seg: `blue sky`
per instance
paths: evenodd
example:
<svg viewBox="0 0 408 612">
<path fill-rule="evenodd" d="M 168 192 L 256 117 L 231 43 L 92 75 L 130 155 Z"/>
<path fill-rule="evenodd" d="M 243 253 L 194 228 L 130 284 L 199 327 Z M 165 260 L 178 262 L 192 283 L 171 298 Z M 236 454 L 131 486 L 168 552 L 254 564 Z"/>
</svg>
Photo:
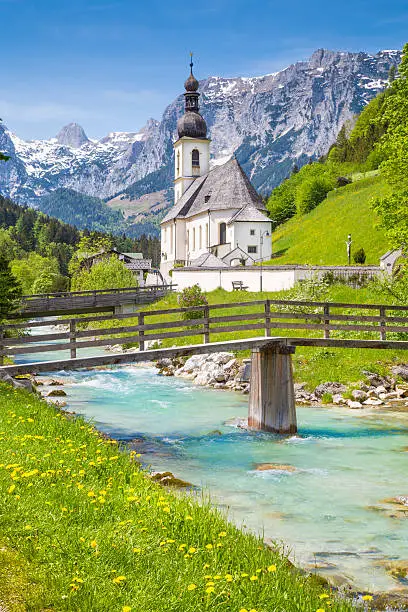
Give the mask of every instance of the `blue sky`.
<svg viewBox="0 0 408 612">
<path fill-rule="evenodd" d="M 0 115 L 7 126 L 23 138 L 48 138 L 55 135 L 64 124 L 77 120 L 91 137 L 101 137 L 110 131 L 137 131 L 149 117 L 160 118 L 165 106 L 184 89 L 182 85 L 187 74 L 189 49 L 195 52 L 195 72 L 198 79 L 212 75 L 229 76 L 252 76 L 276 71 L 296 61 L 305 59 L 317 48 L 375 52 L 381 49 L 400 49 L 408 38 L 408 0 L 343 0 L 339 2 L 316 0 L 201 0 L 20 0 L 0 0 L 1 47 L 0 66 Z"/>
</svg>

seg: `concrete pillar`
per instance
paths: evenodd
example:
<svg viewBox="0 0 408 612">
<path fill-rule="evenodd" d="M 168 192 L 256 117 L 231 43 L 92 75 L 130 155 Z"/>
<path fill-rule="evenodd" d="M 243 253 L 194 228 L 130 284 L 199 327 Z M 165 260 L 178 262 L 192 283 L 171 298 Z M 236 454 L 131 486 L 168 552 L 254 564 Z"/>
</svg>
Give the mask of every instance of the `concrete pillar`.
<svg viewBox="0 0 408 612">
<path fill-rule="evenodd" d="M 295 352 L 295 347 L 284 345 L 274 345 L 252 349 L 251 374 L 248 417 L 248 426 L 253 429 L 273 432 L 283 434 L 293 434 L 297 432 L 294 386 L 291 354 Z"/>
</svg>

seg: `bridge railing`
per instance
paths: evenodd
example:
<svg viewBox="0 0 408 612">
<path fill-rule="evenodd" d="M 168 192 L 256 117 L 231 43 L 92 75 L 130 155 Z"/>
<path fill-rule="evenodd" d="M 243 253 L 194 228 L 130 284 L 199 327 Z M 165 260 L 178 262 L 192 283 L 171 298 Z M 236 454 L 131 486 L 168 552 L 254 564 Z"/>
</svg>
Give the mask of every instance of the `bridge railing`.
<svg viewBox="0 0 408 612">
<path fill-rule="evenodd" d="M 242 302 L 145 311 L 115 315 L 89 316 L 50 321 L 36 321 L 28 324 L 32 330 L 31 335 L 23 335 L 28 323 L 8 324 L 0 327 L 0 364 L 5 355 L 22 355 L 69 350 L 72 358 L 77 357 L 77 351 L 86 348 L 101 348 L 113 345 L 138 345 L 141 351 L 151 347 L 153 343 L 176 339 L 183 344 L 205 343 L 263 335 L 267 337 L 284 335 L 295 338 L 304 333 L 312 340 L 316 338 L 332 339 L 339 343 L 344 339 L 362 338 L 370 340 L 379 340 L 384 346 L 391 333 L 394 340 L 408 340 L 408 306 L 376 304 L 354 304 L 281 300 L 258 300 Z M 50 333 L 35 333 L 43 327 L 52 328 Z M 87 328 L 87 324 L 92 324 L 93 328 Z"/>
<path fill-rule="evenodd" d="M 79 297 L 105 294 L 110 294 L 119 295 L 123 293 L 135 292 L 136 293 L 154 293 L 158 291 L 169 291 L 175 288 L 175 285 L 166 285 L 160 284 L 158 285 L 152 285 L 141 287 L 132 287 L 109 289 L 94 290 L 74 291 L 70 291 L 36 294 L 24 295 L 22 298 L 23 302 L 39 299 L 50 300 L 48 299 L 63 298 L 69 298 L 77 296 Z"/>
</svg>

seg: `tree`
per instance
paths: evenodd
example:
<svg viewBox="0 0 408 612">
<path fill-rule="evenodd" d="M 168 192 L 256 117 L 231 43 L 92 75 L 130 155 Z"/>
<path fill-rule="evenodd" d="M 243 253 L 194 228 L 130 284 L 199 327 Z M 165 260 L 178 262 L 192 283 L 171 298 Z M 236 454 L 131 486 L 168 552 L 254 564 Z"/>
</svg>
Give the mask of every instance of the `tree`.
<svg viewBox="0 0 408 612">
<path fill-rule="evenodd" d="M 15 311 L 18 307 L 22 294 L 22 290 L 21 286 L 11 271 L 9 262 L 4 257 L 0 256 L 0 322 L 6 319 L 8 315 Z"/>
<path fill-rule="evenodd" d="M 312 210 L 326 198 L 327 194 L 333 187 L 333 182 L 324 176 L 311 178 L 302 182 L 298 187 L 296 191 L 295 201 L 298 214 L 304 214 Z"/>
<path fill-rule="evenodd" d="M 353 259 L 356 264 L 364 264 L 366 260 L 366 254 L 364 248 L 359 248 L 353 255 Z"/>
<path fill-rule="evenodd" d="M 77 249 L 72 258 L 69 265 L 69 271 L 72 276 L 74 276 L 80 272 L 82 261 L 94 254 L 103 251 L 108 251 L 112 249 L 113 245 L 113 241 L 111 237 L 106 235 L 100 234 L 96 232 L 83 232 L 77 246 Z"/>
<path fill-rule="evenodd" d="M 388 91 L 391 95 L 387 96 L 384 106 L 384 116 L 387 123 L 387 130 L 378 146 L 379 151 L 385 160 L 380 167 L 383 176 L 392 189 L 391 195 L 382 199 L 377 199 L 374 203 L 374 208 L 380 216 L 382 226 L 387 233 L 393 246 L 398 247 L 402 246 L 407 252 L 408 248 L 408 44 L 405 44 L 402 59 L 399 69 L 400 78 L 394 80 Z"/>
<path fill-rule="evenodd" d="M 93 290 L 115 288 L 133 287 L 137 284 L 134 276 L 117 257 L 112 256 L 93 265 L 89 270 L 84 268 L 79 270 L 73 278 L 71 284 L 71 289 L 75 291 Z"/>
<path fill-rule="evenodd" d="M 57 290 L 60 282 L 60 275 L 58 263 L 55 258 L 51 258 L 43 257 L 37 253 L 31 252 L 23 259 L 14 259 L 11 263 L 11 271 L 20 283 L 24 294 L 30 294 L 34 293 L 34 284 L 38 278 L 45 274 L 53 274 L 57 284 L 47 290 L 52 291 Z"/>
</svg>

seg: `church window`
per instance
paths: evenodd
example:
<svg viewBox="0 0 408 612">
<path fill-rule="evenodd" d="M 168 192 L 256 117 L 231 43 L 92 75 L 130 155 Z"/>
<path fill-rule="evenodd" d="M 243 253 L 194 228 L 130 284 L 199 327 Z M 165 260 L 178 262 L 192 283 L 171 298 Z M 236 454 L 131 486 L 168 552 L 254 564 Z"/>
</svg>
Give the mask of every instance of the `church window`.
<svg viewBox="0 0 408 612">
<path fill-rule="evenodd" d="M 248 246 L 247 249 L 248 254 L 256 254 L 257 252 L 257 246 L 253 245 L 252 246 Z"/>
<path fill-rule="evenodd" d="M 190 249 L 190 233 L 188 229 L 187 231 L 187 250 L 189 253 Z"/>
<path fill-rule="evenodd" d="M 168 228 L 170 229 L 170 250 L 172 253 L 173 249 L 173 227 Z"/>
<path fill-rule="evenodd" d="M 219 226 L 219 244 L 226 244 L 226 224 L 225 222 L 221 222 Z"/>
<path fill-rule="evenodd" d="M 206 195 L 204 199 L 205 199 L 205 203 L 209 203 L 207 202 L 209 201 L 211 196 L 210 195 Z"/>
<path fill-rule="evenodd" d="M 206 223 L 205 230 L 205 243 L 206 247 L 209 247 L 209 243 L 208 230 L 208 223 Z"/>
<path fill-rule="evenodd" d="M 199 229 L 199 249 L 202 249 L 202 226 L 200 226 Z"/>
<path fill-rule="evenodd" d="M 195 251 L 196 247 L 196 231 L 194 227 L 193 229 L 193 251 Z"/>
<path fill-rule="evenodd" d="M 200 162 L 199 158 L 200 156 L 199 152 L 197 149 L 193 149 L 192 154 L 192 166 L 194 167 L 198 167 L 200 166 Z"/>
<path fill-rule="evenodd" d="M 255 236 L 255 229 L 251 229 L 250 232 L 250 234 L 251 236 Z"/>
<path fill-rule="evenodd" d="M 178 151 L 177 154 L 177 175 L 181 174 L 180 173 L 180 151 Z"/>
</svg>

